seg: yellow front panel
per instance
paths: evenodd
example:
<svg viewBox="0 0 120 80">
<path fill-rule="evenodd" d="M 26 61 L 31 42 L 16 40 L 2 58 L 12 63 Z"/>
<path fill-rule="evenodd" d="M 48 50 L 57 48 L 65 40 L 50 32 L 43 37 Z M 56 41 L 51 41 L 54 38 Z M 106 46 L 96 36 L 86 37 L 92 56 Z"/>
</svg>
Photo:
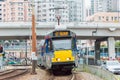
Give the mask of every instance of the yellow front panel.
<svg viewBox="0 0 120 80">
<path fill-rule="evenodd" d="M 74 61 L 75 60 L 73 54 L 72 56 L 72 51 L 70 50 L 58 50 L 60 51 L 55 51 L 54 54 L 54 58 L 52 58 L 52 62 L 63 62 Z"/>
</svg>

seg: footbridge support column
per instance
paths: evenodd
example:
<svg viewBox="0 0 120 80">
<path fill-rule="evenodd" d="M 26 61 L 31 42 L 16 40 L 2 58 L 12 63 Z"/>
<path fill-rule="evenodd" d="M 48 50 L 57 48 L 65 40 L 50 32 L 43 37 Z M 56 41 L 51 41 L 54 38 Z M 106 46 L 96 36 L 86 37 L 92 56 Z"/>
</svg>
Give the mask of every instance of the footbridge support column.
<svg viewBox="0 0 120 80">
<path fill-rule="evenodd" d="M 109 58 L 111 59 L 115 59 L 115 41 L 114 37 L 109 37 L 108 40 L 108 50 Z"/>
<path fill-rule="evenodd" d="M 100 60 L 100 40 L 96 40 L 95 43 L 95 65 L 98 65 L 98 61 Z"/>
</svg>

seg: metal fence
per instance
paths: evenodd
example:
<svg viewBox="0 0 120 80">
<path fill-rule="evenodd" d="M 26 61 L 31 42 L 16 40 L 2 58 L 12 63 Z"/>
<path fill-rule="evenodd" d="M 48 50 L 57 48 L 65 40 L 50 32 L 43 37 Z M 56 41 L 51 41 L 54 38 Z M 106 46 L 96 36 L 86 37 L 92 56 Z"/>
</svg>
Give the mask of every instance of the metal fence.
<svg viewBox="0 0 120 80">
<path fill-rule="evenodd" d="M 84 65 L 80 65 L 78 69 L 81 71 L 87 72 L 97 76 L 104 80 L 120 80 L 119 78 L 118 78 L 113 74 L 108 71 L 103 69 L 97 66 L 87 65 L 82 64 Z"/>
</svg>

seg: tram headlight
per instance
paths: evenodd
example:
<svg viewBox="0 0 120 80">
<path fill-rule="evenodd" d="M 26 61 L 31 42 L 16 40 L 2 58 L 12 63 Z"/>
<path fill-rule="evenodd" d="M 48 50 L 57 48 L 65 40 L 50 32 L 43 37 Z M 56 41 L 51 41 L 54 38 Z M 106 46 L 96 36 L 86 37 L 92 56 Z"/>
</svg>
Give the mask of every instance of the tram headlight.
<svg viewBox="0 0 120 80">
<path fill-rule="evenodd" d="M 60 58 L 57 58 L 56 61 L 60 61 Z"/>
<path fill-rule="evenodd" d="M 70 60 L 70 58 L 66 58 L 66 60 Z"/>
</svg>

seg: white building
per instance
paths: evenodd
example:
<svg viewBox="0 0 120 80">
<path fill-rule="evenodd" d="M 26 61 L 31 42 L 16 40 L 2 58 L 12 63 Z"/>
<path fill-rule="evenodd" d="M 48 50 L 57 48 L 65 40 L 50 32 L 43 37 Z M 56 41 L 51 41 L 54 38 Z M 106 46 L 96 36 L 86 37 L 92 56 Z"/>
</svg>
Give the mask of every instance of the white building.
<svg viewBox="0 0 120 80">
<path fill-rule="evenodd" d="M 106 22 L 104 23 L 109 22 L 116 22 L 114 23 L 120 22 L 120 13 L 116 12 L 97 12 L 99 13 L 95 13 L 94 15 L 87 17 L 86 21 L 87 20 L 89 22 Z"/>
<path fill-rule="evenodd" d="M 67 3 L 66 5 L 66 1 L 57 1 L 59 0 L 55 1 L 44 0 L 44 1 L 38 3 L 37 14 L 37 21 L 44 22 L 55 22 L 58 20 L 56 18 L 59 14 L 61 17 L 61 22 L 68 22 L 69 18 L 68 20 L 68 12 L 69 14 L 67 7 L 68 9 Z M 56 8 L 60 8 L 62 9 L 54 9 Z M 59 10 L 59 12 L 57 11 Z"/>
<path fill-rule="evenodd" d="M 119 0 L 91 0 L 91 6 L 92 14 L 99 12 L 115 12 L 119 10 Z"/>
<path fill-rule="evenodd" d="M 56 22 L 57 20 L 56 16 L 60 15 L 61 18 L 60 19 L 61 22 L 67 22 L 80 21 L 84 21 L 85 19 L 85 11 L 84 0 L 55 0 L 57 1 L 53 0 L 44 0 L 40 2 L 39 2 L 37 6 L 38 6 L 37 9 L 37 21 L 44 22 Z M 56 9 L 56 8 L 60 8 L 61 9 Z"/>
<path fill-rule="evenodd" d="M 85 21 L 86 13 L 85 4 L 85 0 L 68 0 L 69 4 L 68 2 L 69 6 L 69 13 L 70 11 L 69 16 L 69 21 L 71 22 L 76 21 L 80 22 Z"/>
</svg>

